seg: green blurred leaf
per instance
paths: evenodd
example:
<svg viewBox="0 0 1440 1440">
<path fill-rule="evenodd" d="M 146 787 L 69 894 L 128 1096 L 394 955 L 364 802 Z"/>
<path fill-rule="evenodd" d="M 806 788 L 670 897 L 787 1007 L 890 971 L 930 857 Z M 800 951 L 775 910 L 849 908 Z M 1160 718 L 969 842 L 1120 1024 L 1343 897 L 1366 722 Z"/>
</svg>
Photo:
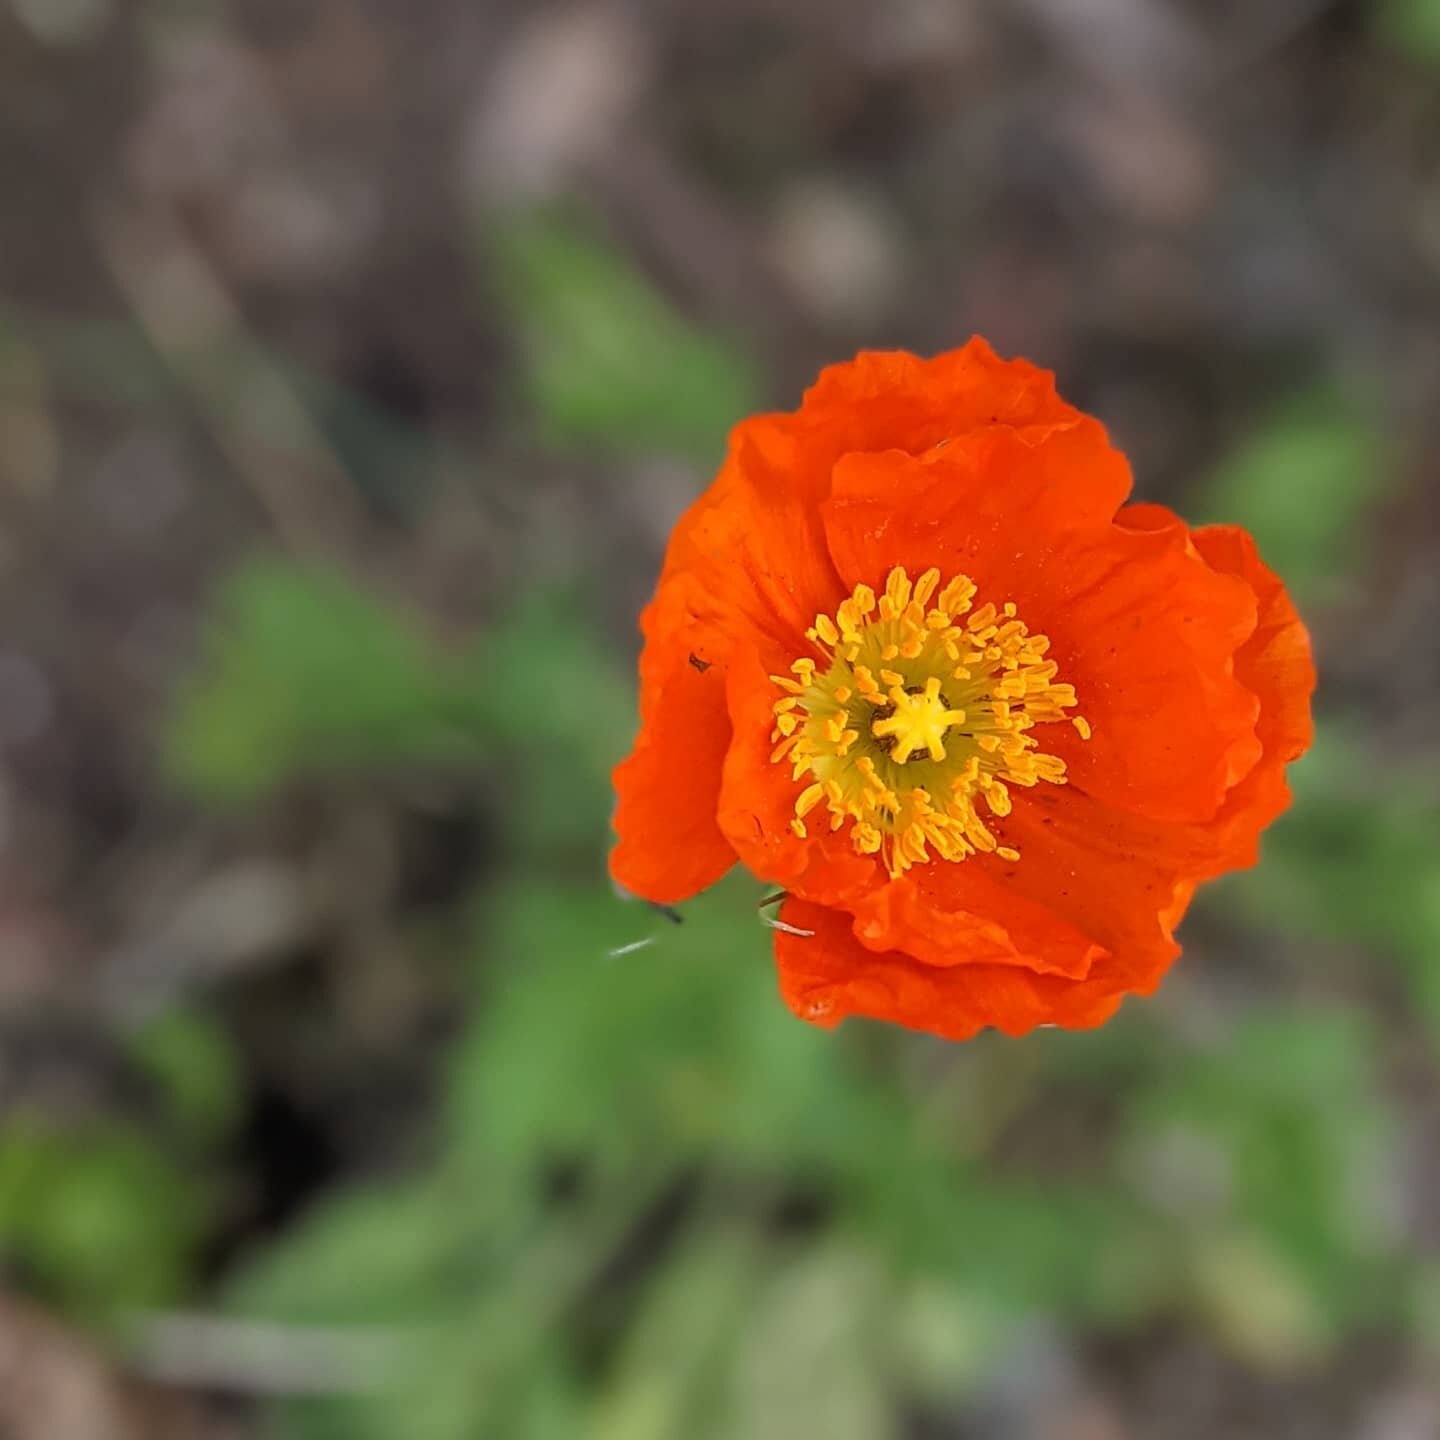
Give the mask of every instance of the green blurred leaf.
<svg viewBox="0 0 1440 1440">
<path fill-rule="evenodd" d="M 1433 795 L 1440 784 L 1440 768 L 1390 771 L 1366 743 L 1332 724 L 1321 725 L 1311 752 L 1290 771 L 1296 797 L 1293 808 L 1266 837 L 1262 867 L 1226 881 L 1226 892 L 1236 897 L 1254 923 L 1318 941 L 1372 944 L 1400 961 L 1434 1035 L 1440 1041 L 1440 853 L 1437 849 Z"/>
<path fill-rule="evenodd" d="M 633 728 L 633 687 L 595 638 L 578 596 L 537 593 L 521 602 L 467 648 L 440 655 L 405 617 L 342 576 L 258 560 L 242 567 L 220 588 L 204 638 L 201 663 L 180 696 L 170 726 L 166 759 L 173 776 L 199 797 L 219 802 L 253 800 L 299 775 L 491 764 L 503 769 L 509 839 L 514 847 L 579 847 L 597 856 L 604 842 L 612 799 L 608 773 Z"/>
<path fill-rule="evenodd" d="M 236 572 L 222 588 L 206 638 L 203 665 L 182 699 L 171 731 L 168 758 L 175 775 L 198 794 L 219 800 L 252 798 L 306 768 L 339 769 L 447 758 L 464 749 L 468 739 L 451 724 L 434 662 L 416 632 L 373 597 L 336 575 L 298 570 L 276 563 L 255 562 Z"/>
<path fill-rule="evenodd" d="M 1372 23 L 1377 34 L 1403 52 L 1423 62 L 1431 64 L 1440 63 L 1440 0 L 1378 0 L 1372 11 Z"/>
<path fill-rule="evenodd" d="M 240 1064 L 228 1035 L 214 1018 L 200 1011 L 173 1009 L 149 1021 L 130 1038 L 128 1047 L 134 1062 L 160 1086 L 170 1107 L 191 1135 L 201 1142 L 213 1143 L 229 1132 L 238 1120 L 242 1102 Z"/>
<path fill-rule="evenodd" d="M 467 1229 L 465 1216 L 448 1208 L 458 1197 L 446 1197 L 434 1184 L 421 1180 L 349 1189 L 317 1207 L 239 1275 L 229 1294 L 232 1308 L 244 1314 L 295 1324 L 329 1324 L 427 1319 L 458 1278 L 452 1267 L 457 1236 Z"/>
<path fill-rule="evenodd" d="M 1370 419 L 1342 395 L 1316 391 L 1290 400 L 1262 423 L 1212 477 L 1205 492 L 1207 514 L 1216 521 L 1243 525 L 1255 535 L 1265 559 L 1301 598 L 1322 593 L 1335 577 L 1355 574 L 1365 559 L 1357 543 L 1367 510 L 1387 495 L 1392 476 L 1378 435 Z"/>
<path fill-rule="evenodd" d="M 551 443 L 618 454 L 674 452 L 711 467 L 718 459 L 728 427 L 756 408 L 758 387 L 752 366 L 734 345 L 690 326 L 628 263 L 585 224 L 554 215 L 532 215 L 511 221 L 494 235 L 492 243 L 507 302 L 522 335 L 528 401 Z"/>
<path fill-rule="evenodd" d="M 739 873 L 685 906 L 682 924 L 674 926 L 640 903 L 618 901 L 603 882 L 573 888 L 518 875 L 497 888 L 478 937 L 488 958 L 486 1000 L 452 1056 L 451 1121 L 455 1147 L 480 1167 L 524 1170 L 550 1157 L 580 1155 L 602 1166 L 623 1167 L 637 1156 L 659 1155 L 676 1165 L 715 1149 L 741 1159 L 799 1170 L 874 1168 L 894 1137 L 909 1129 L 887 1083 L 870 1084 L 850 1066 L 856 1052 L 791 1017 L 776 993 L 770 941 L 755 908 L 760 888 Z"/>
<path fill-rule="evenodd" d="M 785 1440 L 808 1434 L 835 1440 L 882 1440 L 898 1434 L 897 1417 L 887 1392 L 888 1319 L 892 1301 L 887 1276 L 872 1256 L 834 1245 L 817 1247 L 780 1270 L 746 1321 L 743 1349 L 736 1372 L 733 1412 L 719 1433 L 728 1440 Z"/>
<path fill-rule="evenodd" d="M 634 683 L 600 642 L 578 596 L 567 593 L 536 594 L 523 599 L 487 634 L 479 639 L 467 658 L 474 680 L 456 701 L 456 714 L 470 729 L 490 734 L 505 771 L 507 839 L 512 855 L 543 855 L 552 866 L 561 853 L 575 851 L 598 862 L 609 835 L 609 820 L 614 801 L 609 772 L 629 741 L 635 726 Z"/>
<path fill-rule="evenodd" d="M 60 1128 L 17 1114 L 0 1131 L 0 1250 L 23 1261 L 60 1302 L 96 1320 L 113 1316 L 126 1309 L 171 1303 L 183 1293 L 207 1209 L 203 1184 L 138 1135 L 124 1128 L 91 1123 L 82 1127 Z"/>
<path fill-rule="evenodd" d="M 1141 1189 L 1171 1214 L 1178 1243 L 1188 1246 L 1202 1294 L 1215 1302 L 1207 1266 L 1230 1278 L 1245 1256 L 1264 1253 L 1263 1269 L 1274 1303 L 1274 1354 L 1300 1354 L 1343 1333 L 1347 1325 L 1371 1320 L 1387 1294 L 1383 1280 L 1394 1242 L 1387 1210 L 1384 1158 L 1391 1150 L 1387 1112 L 1377 1092 L 1373 1036 L 1359 1015 L 1315 1012 L 1289 1015 L 1250 1014 L 1236 1024 L 1217 1047 L 1174 1059 L 1169 1070 L 1131 1102 L 1130 1169 Z M 1242 1337 L 1257 1354 L 1268 1342 L 1251 1328 Z M 1186 1156 L 1204 1158 L 1198 1171 Z"/>
<path fill-rule="evenodd" d="M 733 1365 L 735 1347 L 767 1289 L 775 1260 L 762 1241 L 743 1226 L 719 1224 L 705 1227 L 655 1274 L 640 1312 L 617 1359 L 614 1380 L 599 1398 L 592 1430 L 595 1440 L 665 1440 L 674 1435 L 711 1435 L 725 1381 Z"/>
<path fill-rule="evenodd" d="M 1295 1264 L 1268 1239 L 1241 1230 L 1202 1237 L 1195 1248 L 1193 1270 L 1196 1303 L 1226 1345 L 1253 1365 L 1283 1371 L 1309 1364 L 1323 1357 L 1335 1338 L 1337 1327 Z"/>
<path fill-rule="evenodd" d="M 984 1299 L 924 1276 L 914 1278 L 897 1297 L 890 1321 L 899 1379 L 908 1387 L 934 1403 L 953 1404 L 983 1377 L 1007 1337 L 1007 1316 Z"/>
</svg>

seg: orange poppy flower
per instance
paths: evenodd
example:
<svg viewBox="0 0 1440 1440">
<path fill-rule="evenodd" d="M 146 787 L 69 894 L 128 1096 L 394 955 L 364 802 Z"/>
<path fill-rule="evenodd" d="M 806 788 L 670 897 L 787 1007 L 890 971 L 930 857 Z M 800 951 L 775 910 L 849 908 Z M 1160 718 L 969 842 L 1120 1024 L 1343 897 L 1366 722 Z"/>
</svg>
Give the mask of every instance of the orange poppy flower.
<svg viewBox="0 0 1440 1440">
<path fill-rule="evenodd" d="M 988 1025 L 1016 1035 L 1046 1023 L 1079 1029 L 1103 1023 L 1128 993 L 1152 993 L 1180 949 L 1172 935 L 1199 883 L 1256 860 L 1258 834 L 1289 802 L 1283 767 L 1309 746 L 1314 672 L 1308 636 L 1282 586 L 1238 527 L 1191 528 L 1163 506 L 1127 503 L 1132 476 L 1099 423 L 1058 398 L 1051 375 L 1022 360 L 1003 361 L 979 338 L 934 360 L 872 352 L 824 371 L 796 413 L 753 417 L 736 427 L 721 473 L 675 526 L 654 598 L 642 615 L 641 728 L 632 754 L 618 766 L 613 878 L 654 902 L 678 902 L 713 882 L 737 861 L 786 892 L 775 944 L 783 997 L 799 1017 L 827 1026 L 856 1013 L 963 1040 Z"/>
</svg>

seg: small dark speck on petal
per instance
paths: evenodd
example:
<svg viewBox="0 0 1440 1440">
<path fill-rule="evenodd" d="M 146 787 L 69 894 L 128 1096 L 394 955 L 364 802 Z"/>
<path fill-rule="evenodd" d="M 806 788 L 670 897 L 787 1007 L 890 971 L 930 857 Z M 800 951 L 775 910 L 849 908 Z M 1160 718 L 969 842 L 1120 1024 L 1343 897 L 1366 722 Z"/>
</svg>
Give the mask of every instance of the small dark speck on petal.
<svg viewBox="0 0 1440 1440">
<path fill-rule="evenodd" d="M 689 656 L 689 663 L 699 672 L 703 674 L 711 667 L 712 662 L 706 661 L 702 659 L 692 652 Z"/>
</svg>

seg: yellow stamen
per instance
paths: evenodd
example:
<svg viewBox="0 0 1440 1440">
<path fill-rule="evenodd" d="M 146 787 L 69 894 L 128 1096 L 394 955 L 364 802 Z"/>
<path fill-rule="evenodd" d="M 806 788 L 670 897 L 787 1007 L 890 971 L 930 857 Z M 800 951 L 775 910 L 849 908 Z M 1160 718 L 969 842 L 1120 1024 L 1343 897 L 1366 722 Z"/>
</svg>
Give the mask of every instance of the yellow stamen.
<svg viewBox="0 0 1440 1440">
<path fill-rule="evenodd" d="M 914 865 L 990 852 L 1009 863 L 1021 859 L 1018 850 L 999 842 L 976 807 L 982 800 L 989 816 L 1002 821 L 1012 810 L 1010 787 L 1065 783 L 1065 762 L 1040 750 L 1032 728 L 1068 719 L 1083 740 L 1091 735 L 1085 719 L 1063 713 L 1078 703 L 1072 686 L 1059 682 L 1046 635 L 1030 634 L 1013 601 L 971 609 L 977 588 L 967 576 L 955 576 L 942 587 L 939 569 L 931 568 L 912 583 L 904 568 L 891 570 L 880 593 L 859 584 L 831 616 L 819 615 L 806 637 L 827 660 L 797 659 L 790 675 L 771 677 L 783 694 L 775 705 L 772 760 L 786 763 L 801 782 L 790 827 L 800 839 L 808 836 L 805 817 L 825 806 L 831 831 L 848 825 L 852 846 L 861 855 L 878 855 L 894 877 Z"/>
</svg>

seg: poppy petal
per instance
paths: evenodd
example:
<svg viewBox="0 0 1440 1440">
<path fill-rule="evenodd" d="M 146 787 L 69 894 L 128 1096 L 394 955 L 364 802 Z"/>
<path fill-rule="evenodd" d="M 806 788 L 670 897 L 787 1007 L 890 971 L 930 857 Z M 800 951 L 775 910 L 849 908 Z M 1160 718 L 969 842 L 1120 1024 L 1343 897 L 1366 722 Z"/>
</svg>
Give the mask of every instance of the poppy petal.
<svg viewBox="0 0 1440 1440">
<path fill-rule="evenodd" d="M 610 857 L 610 874 L 624 889 L 657 903 L 673 903 L 693 895 L 722 876 L 735 862 L 735 853 L 718 826 L 716 816 L 722 766 L 732 735 L 724 694 L 733 645 L 715 623 L 689 619 L 672 587 L 659 595 L 641 618 L 648 637 L 641 668 L 641 726 L 633 751 L 612 773 L 618 801 L 613 824 L 619 840 Z"/>
<path fill-rule="evenodd" d="M 1076 423 L 1081 413 L 1058 397 L 1053 374 L 1023 360 L 1004 360 L 978 335 L 959 348 L 931 359 L 901 351 L 861 352 L 854 360 L 826 367 L 804 397 L 800 417 L 832 460 L 845 453 L 897 449 L 919 455 L 939 442 L 999 424 L 1038 433 Z"/>
<path fill-rule="evenodd" d="M 844 584 L 873 583 L 893 566 L 971 576 L 983 600 L 1014 600 L 1028 626 L 1049 635 L 1062 678 L 1074 685 L 1094 737 L 1086 744 L 1064 724 L 1047 727 L 1043 747 L 1066 761 L 1073 783 L 1111 804 L 1170 820 L 1202 819 L 1215 814 L 1228 788 L 1259 760 L 1255 697 L 1231 674 L 1231 659 L 1256 625 L 1254 592 L 1241 579 L 1218 573 L 1190 550 L 1185 536 L 1124 528 L 1111 522 L 1131 483 L 1127 466 L 1097 423 L 1085 420 L 1030 443 L 1004 428 L 963 439 L 919 459 L 896 452 L 849 456 L 836 467 L 833 489 L 824 509 L 828 542 Z"/>
<path fill-rule="evenodd" d="M 898 951 L 876 953 L 860 944 L 841 912 L 795 898 L 783 905 L 780 918 L 788 928 L 776 934 L 776 956 L 780 993 L 794 1014 L 811 1023 L 830 1028 L 852 1014 L 877 1019 L 958 1041 L 970 1039 L 983 1028 L 996 1027 L 1013 1037 L 1047 1024 L 1082 1030 L 1104 1023 L 1120 1005 L 1124 991 L 1112 977 L 1100 975 L 1079 983 L 1010 966 L 977 964 L 942 967 L 925 965 Z"/>
<path fill-rule="evenodd" d="M 1254 731 L 1263 749 L 1262 760 L 1229 792 L 1212 828 L 1216 859 L 1206 875 L 1255 864 L 1259 834 L 1289 805 L 1290 793 L 1283 767 L 1303 754 L 1314 740 L 1311 701 L 1318 680 L 1310 637 L 1281 580 L 1261 561 L 1253 538 L 1240 527 L 1216 525 L 1186 532 L 1197 553 L 1218 573 L 1236 578 L 1249 586 L 1256 598 L 1257 622 L 1254 631 L 1234 655 L 1235 679 L 1257 698 L 1260 708 Z M 1132 505 L 1121 511 L 1120 522 L 1133 529 L 1187 530 L 1183 521 L 1163 505 Z"/>
<path fill-rule="evenodd" d="M 733 632 L 750 631 L 794 650 L 818 613 L 831 611 L 842 594 L 817 510 L 819 494 L 807 491 L 805 458 L 797 449 L 791 417 L 759 416 L 734 427 L 727 456 L 715 483 L 683 514 L 672 536 L 660 584 L 681 573 L 695 581 L 692 592 L 696 613 L 722 620 Z"/>
<path fill-rule="evenodd" d="M 1261 561 L 1253 537 L 1237 526 L 1214 525 L 1191 532 L 1196 549 L 1217 572 L 1241 578 L 1251 586 L 1257 598 L 1259 616 L 1255 631 L 1236 655 L 1235 666 L 1238 680 L 1261 698 L 1261 713 L 1256 727 L 1268 757 L 1284 763 L 1296 759 L 1310 747 L 1314 732 L 1310 701 L 1318 679 L 1309 635 L 1280 579 Z"/>
<path fill-rule="evenodd" d="M 1084 979 L 1108 951 L 1047 906 L 1016 892 L 1007 882 L 1016 865 L 995 857 L 972 857 L 961 864 L 918 865 L 903 876 L 850 902 L 856 936 L 868 950 L 900 949 L 925 964 L 944 966 L 964 964 L 1019 965 L 1038 973 L 1059 975 L 1073 980 Z"/>
<path fill-rule="evenodd" d="M 799 784 L 792 779 L 789 766 L 771 761 L 773 706 L 779 693 L 754 649 L 737 651 L 730 669 L 728 693 L 734 740 L 725 758 L 719 798 L 719 827 L 744 864 L 760 879 L 825 903 L 838 904 L 880 884 L 884 878 L 871 858 L 857 855 L 847 834 L 833 832 L 821 824 L 804 840 L 792 830 Z"/>
</svg>

